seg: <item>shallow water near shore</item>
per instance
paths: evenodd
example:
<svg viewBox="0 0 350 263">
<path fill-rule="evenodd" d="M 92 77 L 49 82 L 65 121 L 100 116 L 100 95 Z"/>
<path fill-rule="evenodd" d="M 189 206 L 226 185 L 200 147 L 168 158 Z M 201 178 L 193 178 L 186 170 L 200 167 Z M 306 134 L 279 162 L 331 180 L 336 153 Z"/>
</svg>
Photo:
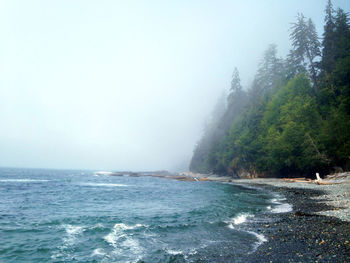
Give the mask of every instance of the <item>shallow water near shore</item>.
<svg viewBox="0 0 350 263">
<path fill-rule="evenodd" d="M 9 169 L 1 168 L 0 176 L 0 262 L 212 262 L 219 259 L 237 262 L 244 261 L 244 257 L 255 250 L 260 244 L 266 241 L 265 237 L 254 230 L 254 224 L 264 216 L 290 209 L 281 196 L 257 189 L 236 185 L 211 182 L 184 182 L 152 177 L 137 177 L 98 175 L 92 171 L 77 171 L 26 169 Z"/>
</svg>

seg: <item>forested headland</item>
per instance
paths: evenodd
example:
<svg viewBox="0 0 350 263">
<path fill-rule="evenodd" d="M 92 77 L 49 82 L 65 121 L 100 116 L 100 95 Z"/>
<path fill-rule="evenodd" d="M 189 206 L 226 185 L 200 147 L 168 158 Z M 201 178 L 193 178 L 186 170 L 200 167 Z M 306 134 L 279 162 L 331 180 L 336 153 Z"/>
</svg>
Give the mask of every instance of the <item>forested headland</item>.
<svg viewBox="0 0 350 263">
<path fill-rule="evenodd" d="M 235 68 L 232 77 L 230 92 L 226 99 L 219 101 L 201 139 L 195 147 L 189 170 L 194 172 L 224 174 L 235 176 L 305 176 L 314 177 L 316 171 L 323 174 L 338 170 L 350 170 L 350 32 L 349 15 L 340 8 L 336 9 L 329 0 L 325 10 L 325 20 L 323 36 L 318 36 L 313 21 L 302 14 L 298 14 L 290 29 L 291 49 L 286 58 L 277 57 L 277 45 L 270 45 L 266 50 L 260 63 L 252 84 L 249 88 L 243 88 L 240 81 L 239 71 Z"/>
</svg>

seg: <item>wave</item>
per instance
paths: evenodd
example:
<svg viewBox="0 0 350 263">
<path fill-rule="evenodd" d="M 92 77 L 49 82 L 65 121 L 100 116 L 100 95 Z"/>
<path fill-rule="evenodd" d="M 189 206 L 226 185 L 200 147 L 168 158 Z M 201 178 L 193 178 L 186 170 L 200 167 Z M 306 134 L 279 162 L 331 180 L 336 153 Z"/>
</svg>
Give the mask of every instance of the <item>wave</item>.
<svg viewBox="0 0 350 263">
<path fill-rule="evenodd" d="M 252 231 L 246 231 L 246 232 L 251 234 L 255 236 L 257 239 L 258 240 L 254 243 L 253 247 L 253 251 L 251 253 L 255 252 L 258 247 L 265 242 L 267 242 L 267 240 L 265 236 Z"/>
<path fill-rule="evenodd" d="M 253 217 L 254 217 L 254 215 L 247 213 L 243 213 L 239 214 L 233 218 L 228 221 L 225 221 L 225 223 L 227 223 L 229 228 L 234 229 L 234 225 L 238 225 L 243 223 L 247 221 L 248 218 Z"/>
<path fill-rule="evenodd" d="M 51 180 L 35 179 L 29 179 L 25 178 L 19 179 L 11 179 L 7 178 L 5 179 L 0 179 L 0 182 L 47 182 Z"/>
<path fill-rule="evenodd" d="M 72 246 L 76 243 L 77 239 L 77 236 L 81 234 L 85 230 L 83 226 L 73 225 L 68 224 L 61 225 L 61 227 L 65 230 L 66 234 L 62 239 L 63 241 L 63 246 L 60 248 L 64 250 Z"/>
<path fill-rule="evenodd" d="M 94 249 L 91 256 L 106 256 L 106 254 L 102 248 L 98 248 Z"/>
<path fill-rule="evenodd" d="M 134 238 L 132 234 L 131 235 L 127 233 L 127 230 L 130 230 L 147 226 L 140 224 L 131 225 L 127 225 L 122 223 L 118 223 L 116 224 L 115 224 L 111 232 L 107 235 L 104 238 L 105 241 L 114 248 L 114 253 L 117 254 L 124 254 L 126 250 L 127 252 L 128 250 L 128 255 L 134 257 L 138 258 L 142 255 L 143 251 L 143 249 L 140 245 L 137 239 Z"/>
<path fill-rule="evenodd" d="M 290 212 L 293 210 L 293 206 L 290 204 L 285 202 L 281 202 L 287 200 L 284 198 L 280 198 L 282 197 L 277 196 L 277 198 L 275 198 L 271 199 L 271 203 L 273 204 L 273 207 L 269 206 L 266 208 L 269 210 L 273 213 L 285 213 Z"/>
<path fill-rule="evenodd" d="M 63 227 L 64 227 L 67 234 L 73 236 L 71 235 L 76 235 L 81 233 L 84 229 L 82 226 L 75 226 L 67 224 L 68 225 L 63 225 Z"/>
<path fill-rule="evenodd" d="M 175 255 L 183 254 L 183 251 L 177 250 L 166 249 L 166 251 L 168 254 Z"/>
<path fill-rule="evenodd" d="M 100 187 L 129 187 L 130 185 L 123 184 L 107 183 L 81 183 L 83 184 L 79 184 L 85 186 Z"/>
<path fill-rule="evenodd" d="M 103 224 L 99 223 L 96 224 L 88 228 L 91 230 L 101 230 L 105 229 L 105 226 Z"/>
<path fill-rule="evenodd" d="M 83 226 L 66 224 L 62 224 L 59 228 L 64 230 L 65 232 L 65 236 L 64 234 L 62 238 L 63 244 L 58 245 L 52 252 L 51 257 L 51 258 L 55 260 L 59 259 L 65 262 L 66 262 L 71 258 L 72 248 L 73 247 L 79 242 L 78 237 L 81 233 L 85 231 L 85 229 Z"/>
</svg>

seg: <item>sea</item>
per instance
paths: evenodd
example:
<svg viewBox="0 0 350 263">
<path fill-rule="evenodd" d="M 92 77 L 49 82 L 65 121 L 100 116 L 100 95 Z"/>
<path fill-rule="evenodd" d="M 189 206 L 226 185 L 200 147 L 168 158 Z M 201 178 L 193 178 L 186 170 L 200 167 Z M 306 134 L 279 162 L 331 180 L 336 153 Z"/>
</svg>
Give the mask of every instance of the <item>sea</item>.
<svg viewBox="0 0 350 263">
<path fill-rule="evenodd" d="M 292 208 L 281 195 L 265 190 L 235 184 L 212 182 L 186 182 L 169 179 L 146 176 L 135 177 L 125 176 L 113 176 L 95 171 L 0 168 L 0 263 L 53 262 L 145 262 L 149 263 L 164 262 L 244 262 L 245 257 L 256 250 L 267 239 L 256 226 L 257 222 L 273 220 L 277 213 L 289 212 Z"/>
</svg>

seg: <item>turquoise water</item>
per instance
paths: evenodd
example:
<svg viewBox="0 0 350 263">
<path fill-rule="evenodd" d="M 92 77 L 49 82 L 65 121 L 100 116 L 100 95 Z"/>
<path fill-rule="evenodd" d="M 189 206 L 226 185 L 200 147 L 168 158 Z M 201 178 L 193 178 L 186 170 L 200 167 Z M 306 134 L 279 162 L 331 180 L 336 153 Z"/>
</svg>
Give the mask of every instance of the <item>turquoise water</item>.
<svg viewBox="0 0 350 263">
<path fill-rule="evenodd" d="M 265 239 L 254 230 L 254 224 L 262 215 L 270 213 L 279 205 L 273 194 L 254 189 L 249 189 L 240 186 L 210 182 L 185 182 L 153 177 L 120 177 L 104 175 L 97 175 L 92 171 L 74 171 L 27 169 L 9 169 L 1 168 L 0 173 L 0 262 L 177 262 L 237 262 L 244 261 L 244 256 L 253 251 Z"/>
</svg>

